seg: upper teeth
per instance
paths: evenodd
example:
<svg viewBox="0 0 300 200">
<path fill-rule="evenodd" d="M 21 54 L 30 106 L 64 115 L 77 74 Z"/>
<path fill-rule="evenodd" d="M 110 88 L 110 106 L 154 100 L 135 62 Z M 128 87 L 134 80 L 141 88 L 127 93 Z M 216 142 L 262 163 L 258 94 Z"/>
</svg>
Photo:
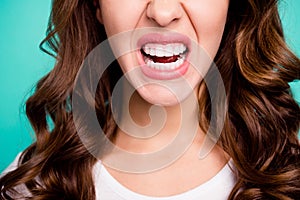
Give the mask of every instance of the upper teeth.
<svg viewBox="0 0 300 200">
<path fill-rule="evenodd" d="M 171 57 L 171 56 L 183 54 L 187 49 L 187 47 L 183 44 L 179 43 L 165 44 L 167 45 L 152 43 L 147 43 L 149 44 L 145 44 L 142 48 L 145 53 L 152 56 L 161 57 Z"/>
</svg>

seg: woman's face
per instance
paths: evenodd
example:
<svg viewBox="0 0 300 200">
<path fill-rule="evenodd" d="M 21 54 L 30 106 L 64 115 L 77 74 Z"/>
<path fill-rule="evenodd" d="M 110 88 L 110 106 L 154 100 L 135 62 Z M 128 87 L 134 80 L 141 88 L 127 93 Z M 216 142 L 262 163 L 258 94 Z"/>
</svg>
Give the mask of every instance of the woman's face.
<svg viewBox="0 0 300 200">
<path fill-rule="evenodd" d="M 192 93 L 199 85 L 208 70 L 213 59 L 218 51 L 224 28 L 226 22 L 229 0 L 99 0 L 100 4 L 100 8 L 97 12 L 97 18 L 104 26 L 106 31 L 107 37 L 117 36 L 110 44 L 114 53 L 119 56 L 116 56 L 121 67 L 126 76 L 144 99 L 152 104 L 169 105 L 174 105 Z"/>
</svg>

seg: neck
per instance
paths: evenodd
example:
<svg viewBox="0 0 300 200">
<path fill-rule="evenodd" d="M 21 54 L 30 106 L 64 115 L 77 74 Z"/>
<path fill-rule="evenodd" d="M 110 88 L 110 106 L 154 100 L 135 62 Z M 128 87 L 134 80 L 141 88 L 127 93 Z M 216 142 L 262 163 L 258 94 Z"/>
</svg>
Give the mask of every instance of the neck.
<svg viewBox="0 0 300 200">
<path fill-rule="evenodd" d="M 198 115 L 199 115 L 198 104 L 196 96 L 193 92 L 183 101 L 177 105 L 164 107 L 162 106 L 153 105 L 144 100 L 137 92 L 124 92 L 125 105 L 127 101 L 129 106 L 123 105 L 122 115 L 117 133 L 115 144 L 121 148 L 128 151 L 138 153 L 144 153 L 156 151 L 167 145 L 178 135 L 182 134 L 187 137 L 182 140 L 191 140 L 185 142 L 201 144 L 204 133 L 201 132 L 199 128 Z M 133 91 L 132 89 L 125 87 L 132 87 L 126 84 L 124 86 L 124 91 Z"/>
</svg>

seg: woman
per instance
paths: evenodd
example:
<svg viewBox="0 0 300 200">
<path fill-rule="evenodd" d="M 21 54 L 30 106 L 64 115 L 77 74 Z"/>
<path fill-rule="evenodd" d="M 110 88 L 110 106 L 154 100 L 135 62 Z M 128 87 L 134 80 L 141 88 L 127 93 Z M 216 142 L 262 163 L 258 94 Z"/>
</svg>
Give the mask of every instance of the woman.
<svg viewBox="0 0 300 200">
<path fill-rule="evenodd" d="M 14 199 L 23 195 L 29 199 L 126 199 L 297 199 L 300 195 L 299 142 L 297 136 L 300 122 L 299 107 L 292 98 L 288 83 L 300 77 L 300 61 L 286 46 L 275 0 L 263 1 L 254 0 L 166 1 L 152 0 L 138 1 L 122 0 L 68 1 L 54 0 L 46 42 L 54 52 L 57 61 L 53 70 L 38 82 L 35 94 L 26 103 L 27 115 L 36 133 L 36 142 L 26 149 L 18 159 L 20 164 L 0 178 L 1 199 Z M 174 133 L 183 132 L 186 138 L 192 132 L 192 141 L 169 161 L 167 153 L 161 163 L 138 160 L 125 159 L 107 145 L 108 141 L 99 139 L 96 133 L 98 127 L 91 123 L 92 117 L 88 114 L 94 109 L 102 130 L 114 145 L 134 154 L 149 154 L 162 148 L 175 137 Z M 104 73 L 95 89 L 83 80 L 91 77 L 80 76 L 82 63 L 93 59 L 86 59 L 95 47 L 107 38 L 117 60 Z M 145 127 L 149 122 L 148 110 L 153 104 L 165 109 L 165 123 L 156 136 L 146 128 L 146 140 L 131 127 L 123 130 L 132 118 L 138 126 Z M 122 101 L 129 94 L 128 107 L 121 105 L 122 112 L 115 112 L 121 116 L 114 117 L 113 92 L 118 85 L 122 72 L 138 92 L 127 92 L 126 86 L 121 87 Z M 213 141 L 200 160 L 197 153 L 207 141 Z M 129 47 L 132 41 L 123 40 L 123 33 L 137 44 L 130 52 L 118 52 Z M 197 57 L 214 59 L 217 69 L 210 64 Z M 176 91 L 176 86 L 167 84 L 181 79 L 180 91 Z M 138 75 L 155 82 L 139 85 L 141 79 Z M 214 75 L 219 73 L 223 81 L 214 81 Z M 218 141 L 205 139 L 212 133 Z M 161 49 L 167 49 L 170 44 L 172 51 L 166 51 L 161 55 Z M 155 118 L 161 119 L 159 111 L 154 111 Z M 222 99 L 223 87 L 227 98 Z M 192 128 L 199 118 L 199 123 L 196 128 Z M 202 48 L 207 56 L 201 57 Z M 194 43 L 199 44 L 201 48 L 194 47 Z"/>
</svg>

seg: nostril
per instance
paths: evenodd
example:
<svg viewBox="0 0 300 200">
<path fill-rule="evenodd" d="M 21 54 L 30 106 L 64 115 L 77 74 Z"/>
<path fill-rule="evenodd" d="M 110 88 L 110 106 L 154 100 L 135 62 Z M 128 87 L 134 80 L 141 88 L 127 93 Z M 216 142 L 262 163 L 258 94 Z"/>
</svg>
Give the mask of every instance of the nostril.
<svg viewBox="0 0 300 200">
<path fill-rule="evenodd" d="M 147 6 L 147 15 L 148 19 L 152 20 L 160 26 L 168 26 L 169 24 L 178 20 L 182 17 L 182 10 L 178 1 L 172 1 L 156 0 L 152 0 L 154 1 L 149 2 Z"/>
</svg>

